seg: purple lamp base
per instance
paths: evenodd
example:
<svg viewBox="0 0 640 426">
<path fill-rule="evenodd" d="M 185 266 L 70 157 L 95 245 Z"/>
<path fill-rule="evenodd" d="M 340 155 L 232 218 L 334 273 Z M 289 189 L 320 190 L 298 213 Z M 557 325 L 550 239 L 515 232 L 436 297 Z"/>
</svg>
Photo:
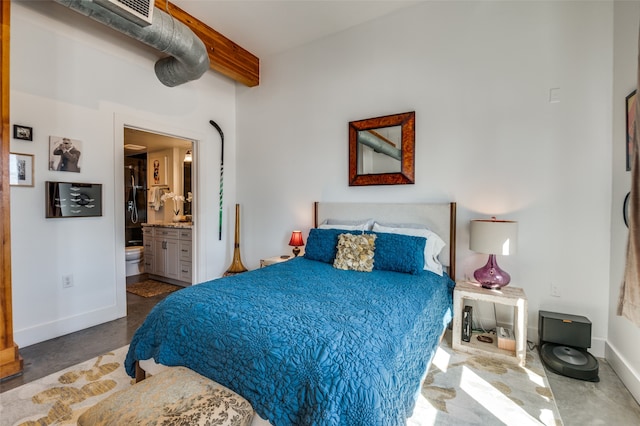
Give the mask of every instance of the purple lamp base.
<svg viewBox="0 0 640 426">
<path fill-rule="evenodd" d="M 499 289 L 509 284 L 510 280 L 510 275 L 505 271 L 504 271 L 498 266 L 495 255 L 490 255 L 486 265 L 478 269 L 474 273 L 474 278 L 481 284 L 483 288 L 494 289 Z"/>
</svg>

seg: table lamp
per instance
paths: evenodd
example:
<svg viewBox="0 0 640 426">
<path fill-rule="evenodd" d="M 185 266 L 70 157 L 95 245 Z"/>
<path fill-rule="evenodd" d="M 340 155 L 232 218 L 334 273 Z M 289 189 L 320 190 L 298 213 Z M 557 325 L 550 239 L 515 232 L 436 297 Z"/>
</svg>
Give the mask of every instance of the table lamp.
<svg viewBox="0 0 640 426">
<path fill-rule="evenodd" d="M 292 246 L 294 247 L 292 251 L 294 255 L 294 257 L 297 257 L 301 251 L 299 247 L 304 245 L 304 243 L 301 231 L 293 231 L 288 245 Z"/>
<path fill-rule="evenodd" d="M 470 228 L 470 242 L 469 247 L 473 251 L 490 255 L 486 264 L 474 272 L 474 277 L 484 288 L 495 289 L 501 288 L 509 284 L 510 280 L 510 275 L 499 267 L 496 260 L 496 255 L 510 255 L 516 253 L 517 237 L 517 222 L 513 221 L 498 220 L 494 217 L 488 220 L 472 220 Z"/>
</svg>

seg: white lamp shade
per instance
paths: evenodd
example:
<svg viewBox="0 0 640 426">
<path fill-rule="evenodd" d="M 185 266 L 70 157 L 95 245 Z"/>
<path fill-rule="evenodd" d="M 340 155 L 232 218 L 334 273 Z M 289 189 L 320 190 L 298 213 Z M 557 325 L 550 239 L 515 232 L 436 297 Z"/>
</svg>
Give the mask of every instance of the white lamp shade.
<svg viewBox="0 0 640 426">
<path fill-rule="evenodd" d="M 469 246 L 471 250 L 480 253 L 498 255 L 508 255 L 515 254 L 517 249 L 517 222 L 513 221 L 493 220 L 472 220 L 470 223 L 470 242 Z"/>
</svg>

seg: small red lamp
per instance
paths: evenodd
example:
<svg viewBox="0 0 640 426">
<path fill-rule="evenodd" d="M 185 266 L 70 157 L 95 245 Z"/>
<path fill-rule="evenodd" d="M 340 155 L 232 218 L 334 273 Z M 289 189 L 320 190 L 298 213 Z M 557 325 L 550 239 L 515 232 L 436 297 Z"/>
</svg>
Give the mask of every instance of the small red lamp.
<svg viewBox="0 0 640 426">
<path fill-rule="evenodd" d="M 295 230 L 297 231 L 293 231 L 288 245 L 292 246 L 294 247 L 292 251 L 295 257 L 297 257 L 301 251 L 299 247 L 304 245 L 304 243 L 301 231 Z"/>
</svg>

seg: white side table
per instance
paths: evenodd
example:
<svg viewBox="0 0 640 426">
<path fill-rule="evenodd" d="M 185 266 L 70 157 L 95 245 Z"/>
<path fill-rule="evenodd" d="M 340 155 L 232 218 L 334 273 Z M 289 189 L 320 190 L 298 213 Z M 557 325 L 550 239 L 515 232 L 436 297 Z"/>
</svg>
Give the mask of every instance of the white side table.
<svg viewBox="0 0 640 426">
<path fill-rule="evenodd" d="M 260 259 L 260 268 L 287 261 L 295 257 L 292 255 L 284 255 L 282 256 L 275 256 L 263 259 Z"/>
<path fill-rule="evenodd" d="M 484 289 L 478 284 L 467 282 L 457 282 L 454 291 L 454 317 L 452 335 L 452 349 L 475 354 L 483 354 L 510 361 L 517 361 L 520 366 L 525 366 L 526 357 L 527 307 L 527 299 L 523 289 L 509 285 L 497 290 Z M 513 307 L 515 320 L 514 329 L 516 344 L 515 351 L 498 348 L 496 335 L 493 343 L 485 343 L 477 340 L 478 333 L 472 333 L 470 342 L 465 342 L 461 340 L 462 328 L 462 315 L 466 300 L 484 301 Z"/>
</svg>

